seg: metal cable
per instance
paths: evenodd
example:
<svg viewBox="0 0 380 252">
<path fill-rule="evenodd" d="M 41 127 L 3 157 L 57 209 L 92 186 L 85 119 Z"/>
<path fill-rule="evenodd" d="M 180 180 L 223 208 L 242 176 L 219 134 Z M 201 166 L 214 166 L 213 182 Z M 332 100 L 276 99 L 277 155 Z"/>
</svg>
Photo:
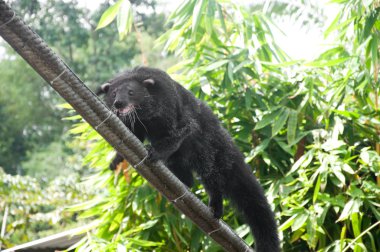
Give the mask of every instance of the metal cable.
<svg viewBox="0 0 380 252">
<path fill-rule="evenodd" d="M 215 241 L 221 245 L 226 251 L 237 252 L 253 251 L 229 226 L 222 221 L 214 219 L 210 209 L 206 206 L 181 182 L 160 162 L 148 166 L 144 161 L 148 153 L 143 145 L 104 104 L 46 44 L 31 28 L 26 25 L 4 1 L 0 0 L 0 34 L 35 70 L 44 79 L 108 142 L 132 164 L 134 164 L 137 171 L 168 199 L 172 199 L 172 203 Z"/>
</svg>

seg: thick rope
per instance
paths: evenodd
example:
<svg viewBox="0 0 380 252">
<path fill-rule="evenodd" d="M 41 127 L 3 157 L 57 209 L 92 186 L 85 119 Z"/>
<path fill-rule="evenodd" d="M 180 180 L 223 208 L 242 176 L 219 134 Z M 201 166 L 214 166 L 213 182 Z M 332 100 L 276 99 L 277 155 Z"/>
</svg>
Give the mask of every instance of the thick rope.
<svg viewBox="0 0 380 252">
<path fill-rule="evenodd" d="M 54 89 L 107 141 L 132 164 L 136 164 L 135 169 L 181 211 L 215 241 L 221 245 L 226 251 L 237 252 L 253 251 L 227 224 L 214 218 L 209 208 L 205 205 L 193 194 L 160 162 L 147 166 L 144 161 L 147 156 L 147 152 L 143 145 L 104 104 L 47 45 L 31 28 L 26 25 L 4 1 L 0 0 L 0 34 Z"/>
</svg>

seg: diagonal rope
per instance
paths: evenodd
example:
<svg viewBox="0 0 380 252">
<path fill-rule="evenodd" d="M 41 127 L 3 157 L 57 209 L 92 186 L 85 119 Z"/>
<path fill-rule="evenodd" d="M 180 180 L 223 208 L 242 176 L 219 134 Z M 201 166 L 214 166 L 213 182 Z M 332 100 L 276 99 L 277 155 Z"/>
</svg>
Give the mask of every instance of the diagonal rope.
<svg viewBox="0 0 380 252">
<path fill-rule="evenodd" d="M 161 162 L 148 166 L 143 161 L 148 154 L 143 145 L 104 104 L 46 44 L 31 28 L 26 25 L 4 1 L 0 0 L 0 34 L 35 70 L 45 80 L 106 140 L 133 165 L 137 171 L 168 199 L 172 199 L 172 203 L 201 229 L 223 247 L 226 251 L 237 252 L 253 251 L 225 222 L 214 219 L 210 209 L 205 205 L 180 182 Z"/>
</svg>

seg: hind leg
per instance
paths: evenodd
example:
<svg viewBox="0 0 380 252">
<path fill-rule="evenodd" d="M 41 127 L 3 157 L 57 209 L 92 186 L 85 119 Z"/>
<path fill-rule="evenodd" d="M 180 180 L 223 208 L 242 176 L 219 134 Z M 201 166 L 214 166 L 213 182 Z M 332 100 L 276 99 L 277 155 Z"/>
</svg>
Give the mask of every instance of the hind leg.
<svg viewBox="0 0 380 252">
<path fill-rule="evenodd" d="M 169 167 L 169 168 L 178 179 L 182 181 L 188 188 L 192 187 L 194 183 L 192 171 L 188 169 L 184 169 L 183 167 L 177 166 L 175 167 Z"/>
<path fill-rule="evenodd" d="M 192 171 L 190 167 L 186 166 L 186 164 L 184 164 L 183 160 L 176 158 L 172 158 L 167 161 L 167 166 L 174 175 L 183 183 L 188 187 L 192 187 L 194 183 Z"/>
<path fill-rule="evenodd" d="M 208 194 L 209 198 L 209 206 L 215 218 L 219 219 L 222 217 L 223 213 L 223 196 L 220 184 L 218 180 L 217 176 L 210 176 L 210 178 L 206 179 L 202 179 L 205 188 Z"/>
</svg>

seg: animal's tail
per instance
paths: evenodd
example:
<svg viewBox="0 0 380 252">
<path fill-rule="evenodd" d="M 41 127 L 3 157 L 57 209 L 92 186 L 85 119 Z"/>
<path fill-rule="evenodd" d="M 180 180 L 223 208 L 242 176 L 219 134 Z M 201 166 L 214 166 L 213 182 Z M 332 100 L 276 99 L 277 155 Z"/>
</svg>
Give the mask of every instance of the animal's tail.
<svg viewBox="0 0 380 252">
<path fill-rule="evenodd" d="M 263 189 L 254 176 L 245 164 L 241 164 L 234 167 L 233 175 L 228 180 L 226 191 L 230 200 L 234 203 L 244 216 L 253 233 L 255 240 L 255 247 L 257 252 L 280 252 L 280 247 L 276 222 L 274 218 L 274 215 L 266 198 Z"/>
</svg>

